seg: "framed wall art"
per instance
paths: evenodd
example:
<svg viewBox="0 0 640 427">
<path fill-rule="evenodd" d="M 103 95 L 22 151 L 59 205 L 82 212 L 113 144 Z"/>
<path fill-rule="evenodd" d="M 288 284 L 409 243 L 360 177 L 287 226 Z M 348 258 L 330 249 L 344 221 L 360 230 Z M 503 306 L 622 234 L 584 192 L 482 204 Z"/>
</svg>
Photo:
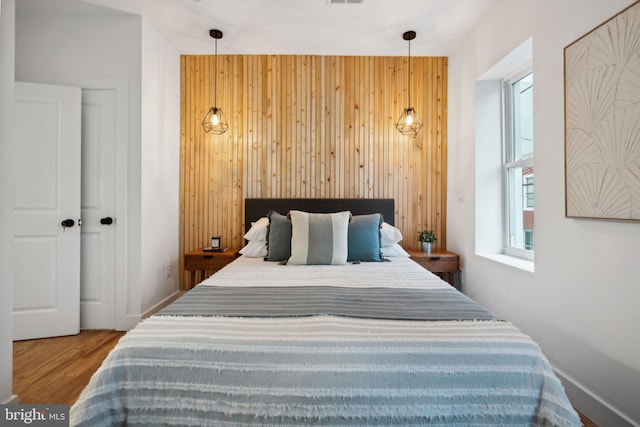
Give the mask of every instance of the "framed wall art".
<svg viewBox="0 0 640 427">
<path fill-rule="evenodd" d="M 565 106 L 565 213 L 566 217 L 640 221 L 640 1 L 632 5 L 569 45 L 564 50 Z"/>
</svg>

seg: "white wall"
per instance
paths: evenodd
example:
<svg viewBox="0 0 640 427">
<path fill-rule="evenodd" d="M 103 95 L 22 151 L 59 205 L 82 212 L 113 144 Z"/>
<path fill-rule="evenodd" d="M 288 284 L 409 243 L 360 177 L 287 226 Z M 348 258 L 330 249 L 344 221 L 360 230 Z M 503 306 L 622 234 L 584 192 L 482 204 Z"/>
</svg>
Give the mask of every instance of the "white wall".
<svg viewBox="0 0 640 427">
<path fill-rule="evenodd" d="M 126 174 L 126 218 L 116 215 L 117 226 L 127 228 L 126 239 L 127 265 L 121 267 L 126 270 L 126 309 L 121 311 L 134 320 L 127 323 L 134 323 L 140 312 L 140 201 L 140 122 L 141 100 L 141 17 L 132 15 L 104 16 L 78 15 L 23 15 L 18 7 L 16 19 L 16 80 L 77 86 L 82 87 L 84 81 L 91 79 L 124 79 L 128 97 L 126 104 L 127 114 L 126 151 L 127 167 L 123 169 Z"/>
<path fill-rule="evenodd" d="M 12 193 L 11 145 L 13 130 L 12 126 L 14 97 L 14 28 L 15 20 L 14 8 L 15 4 L 14 0 L 0 0 L 0 91 L 1 95 L 0 100 L 0 361 L 0 404 L 9 402 L 12 398 L 12 365 L 13 341 L 12 334 L 13 282 L 12 243 L 13 239 L 12 222 Z"/>
<path fill-rule="evenodd" d="M 568 219 L 564 217 L 564 133 L 563 48 L 630 4 L 632 0 L 500 0 L 468 36 L 460 49 L 449 58 L 448 223 L 448 248 L 461 254 L 464 272 L 463 291 L 498 315 L 509 320 L 536 340 L 562 377 L 573 404 L 601 425 L 640 424 L 640 334 L 637 329 L 640 324 L 640 282 L 637 271 L 640 249 L 640 227 L 638 223 Z M 476 79 L 531 36 L 533 44 L 536 194 L 535 199 L 535 273 L 518 269 L 476 255 L 476 230 L 475 203 L 482 203 L 482 188 L 475 188 Z"/>
<path fill-rule="evenodd" d="M 142 24 L 142 101 L 143 105 L 142 120 L 142 154 L 141 158 L 142 184 L 141 194 L 143 223 L 141 225 L 141 280 L 142 298 L 141 305 L 143 314 L 160 302 L 178 291 L 179 201 L 180 103 L 180 56 L 150 24 L 143 17 Z M 169 277 L 167 277 L 167 263 L 169 267 Z"/>
<path fill-rule="evenodd" d="M 126 141 L 124 157 L 127 163 L 123 170 L 126 175 L 124 216 L 116 217 L 117 225 L 124 230 L 125 248 L 118 251 L 117 256 L 123 259 L 117 274 L 123 273 L 126 284 L 122 297 L 126 306 L 117 320 L 119 328 L 128 329 L 134 326 L 146 311 L 177 292 L 179 181 L 179 114 L 180 98 L 179 55 L 137 15 L 118 13 L 95 14 L 73 13 L 73 2 L 65 2 L 66 7 L 58 14 L 38 15 L 38 7 L 32 7 L 16 17 L 16 80 L 84 86 L 87 81 L 111 80 L 124 83 L 127 96 L 124 107 L 126 111 Z M 172 277 L 165 279 L 165 263 L 172 263 Z M 31 0 L 31 4 L 38 1 L 47 2 L 51 0 Z"/>
</svg>

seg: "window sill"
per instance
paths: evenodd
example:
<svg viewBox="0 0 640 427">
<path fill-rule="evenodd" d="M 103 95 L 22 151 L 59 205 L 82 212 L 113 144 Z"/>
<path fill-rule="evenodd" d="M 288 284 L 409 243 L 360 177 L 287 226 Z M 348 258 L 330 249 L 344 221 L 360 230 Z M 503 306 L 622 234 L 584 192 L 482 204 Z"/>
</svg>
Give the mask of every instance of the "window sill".
<svg viewBox="0 0 640 427">
<path fill-rule="evenodd" d="M 478 253 L 477 255 L 493 261 L 529 272 L 534 273 L 534 262 L 532 261 L 507 255 L 503 254 L 498 254 Z"/>
</svg>

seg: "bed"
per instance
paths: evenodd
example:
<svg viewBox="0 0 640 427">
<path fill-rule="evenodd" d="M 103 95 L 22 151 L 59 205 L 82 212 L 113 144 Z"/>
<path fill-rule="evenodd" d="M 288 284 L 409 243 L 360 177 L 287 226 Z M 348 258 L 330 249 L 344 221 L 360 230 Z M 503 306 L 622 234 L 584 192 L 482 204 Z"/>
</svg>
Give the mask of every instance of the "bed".
<svg viewBox="0 0 640 427">
<path fill-rule="evenodd" d="M 552 368 L 536 343 L 506 321 L 495 316 L 405 256 L 384 256 L 379 250 L 380 262 L 357 259 L 337 265 L 319 262 L 309 253 L 302 264 L 288 263 L 299 255 L 300 218 L 304 219 L 308 236 L 330 223 L 336 240 L 345 221 L 337 212 L 348 212 L 347 227 L 378 221 L 393 230 L 393 200 L 246 200 L 245 205 L 246 232 L 251 239 L 269 211 L 291 212 L 291 253 L 286 260 L 265 261 L 262 256 L 244 255 L 126 334 L 105 360 L 71 410 L 71 425 L 336 425 L 422 425 L 465 426 L 469 425 L 576 426 L 581 424 Z M 277 233 L 275 212 L 269 218 L 266 234 Z M 275 250 L 276 238 L 269 240 L 268 257 Z M 334 245 L 333 260 L 341 250 Z M 379 247 L 385 239 L 379 230 Z"/>
</svg>

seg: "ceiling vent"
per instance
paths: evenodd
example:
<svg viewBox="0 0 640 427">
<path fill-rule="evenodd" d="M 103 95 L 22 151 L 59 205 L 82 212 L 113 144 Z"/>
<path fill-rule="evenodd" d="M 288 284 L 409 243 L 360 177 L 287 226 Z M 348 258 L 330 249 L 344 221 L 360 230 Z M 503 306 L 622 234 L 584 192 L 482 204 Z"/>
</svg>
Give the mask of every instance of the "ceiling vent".
<svg viewBox="0 0 640 427">
<path fill-rule="evenodd" d="M 362 3 L 363 0 L 327 0 L 327 5 L 346 4 L 358 4 Z"/>
</svg>

